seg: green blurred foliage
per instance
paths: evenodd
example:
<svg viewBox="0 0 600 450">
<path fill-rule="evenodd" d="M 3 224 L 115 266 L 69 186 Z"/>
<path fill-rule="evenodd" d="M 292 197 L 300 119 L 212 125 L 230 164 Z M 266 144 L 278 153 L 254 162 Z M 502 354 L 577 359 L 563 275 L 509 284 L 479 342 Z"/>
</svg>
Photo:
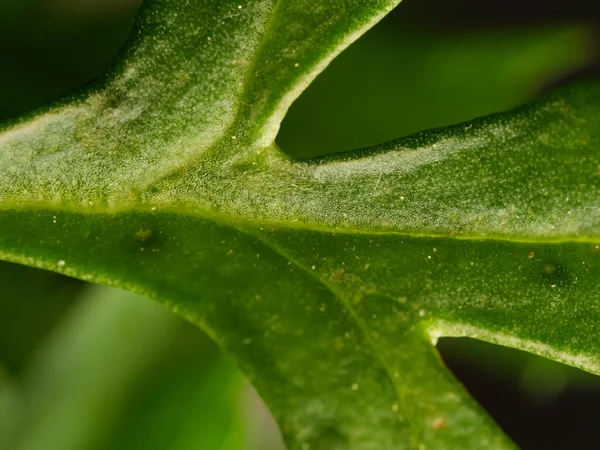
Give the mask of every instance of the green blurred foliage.
<svg viewBox="0 0 600 450">
<path fill-rule="evenodd" d="M 15 115 L 36 107 L 65 94 L 96 76 L 114 56 L 126 38 L 134 16 L 142 0 L 7 0 L 0 0 L 0 49 L 2 56 L 0 67 L 0 118 Z"/>
<path fill-rule="evenodd" d="M 36 349 L 39 343 L 46 337 L 80 292 L 84 284 L 80 281 L 43 271 L 30 269 L 22 266 L 1 262 L 0 267 L 0 285 L 2 292 L 0 299 L 0 365 L 4 366 L 7 376 L 16 377 L 20 375 L 25 365 Z"/>
<path fill-rule="evenodd" d="M 10 417 L 12 425 L 0 439 L 8 448 L 16 450 L 55 450 L 130 449 L 177 449 L 204 448 L 228 450 L 253 448 L 252 436 L 245 427 L 240 405 L 245 386 L 241 375 L 197 329 L 154 303 L 125 292 L 107 288 L 94 287 L 87 289 L 79 301 L 72 306 L 30 359 L 28 366 L 18 383 L 12 384 Z"/>
<path fill-rule="evenodd" d="M 283 123 L 278 139 L 279 145 L 288 153 L 299 156 L 312 156 L 374 145 L 427 129 L 449 125 L 512 108 L 532 98 L 547 83 L 586 64 L 591 58 L 591 33 L 583 27 L 553 27 L 537 29 L 475 30 L 460 34 L 452 33 L 408 31 L 388 18 L 369 32 L 335 60 L 315 81 L 291 108 Z"/>
<path fill-rule="evenodd" d="M 58 275 L 3 263 L 0 267 L 0 450 L 191 449 L 229 450 L 281 448 L 280 440 L 269 416 L 236 369 L 201 332 L 152 303 L 122 292 L 105 288 L 92 288 Z M 390 17 L 341 55 L 292 107 L 277 141 L 286 151 L 302 157 L 361 147 L 406 135 L 419 130 L 454 123 L 515 106 L 534 96 L 548 83 L 586 64 L 592 53 L 588 30 L 575 26 L 527 30 L 475 31 L 449 35 L 439 31 L 418 32 Z M 3 0 L 0 4 L 0 38 L 4 60 L 0 70 L 0 116 L 9 117 L 49 101 L 90 80 L 108 63 L 123 41 L 140 0 L 105 1 L 95 0 Z M 484 350 L 476 343 L 454 340 L 443 348 L 468 363 L 486 368 L 491 376 L 521 384 L 523 391 L 541 401 L 551 401 L 566 385 L 598 390 L 598 381 L 576 370 L 526 354 L 504 349 Z"/>
<path fill-rule="evenodd" d="M 19 0 L 3 0 L 0 4 L 0 17 L 10 17 L 17 13 L 21 9 L 22 9 L 26 2 L 22 2 Z"/>
</svg>

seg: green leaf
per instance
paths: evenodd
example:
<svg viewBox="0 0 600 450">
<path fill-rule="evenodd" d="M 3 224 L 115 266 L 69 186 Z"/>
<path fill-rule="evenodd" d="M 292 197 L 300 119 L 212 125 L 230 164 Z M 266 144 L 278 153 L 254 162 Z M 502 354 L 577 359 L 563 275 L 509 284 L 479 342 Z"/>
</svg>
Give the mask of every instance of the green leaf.
<svg viewBox="0 0 600 450">
<path fill-rule="evenodd" d="M 204 328 L 238 360 L 274 413 L 290 448 L 307 449 L 436 448 L 513 448 L 508 440 L 445 369 L 432 344 L 442 335 L 465 335 L 520 348 L 599 373 L 597 292 L 599 228 L 598 196 L 599 82 L 589 82 L 559 91 L 531 106 L 446 129 L 435 130 L 365 150 L 312 160 L 295 160 L 279 151 L 273 140 L 287 107 L 335 55 L 394 6 L 394 2 L 367 1 L 191 2 L 180 0 L 154 0 L 145 2 L 130 41 L 111 71 L 88 90 L 6 128 L 0 136 L 0 256 L 4 259 L 45 268 L 89 281 L 118 286 L 152 297 Z"/>
</svg>

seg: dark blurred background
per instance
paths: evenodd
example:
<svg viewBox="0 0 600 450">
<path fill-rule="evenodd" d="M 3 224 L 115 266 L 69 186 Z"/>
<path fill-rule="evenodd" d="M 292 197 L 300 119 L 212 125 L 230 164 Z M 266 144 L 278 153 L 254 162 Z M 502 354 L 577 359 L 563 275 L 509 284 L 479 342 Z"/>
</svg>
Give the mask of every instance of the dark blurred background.
<svg viewBox="0 0 600 450">
<path fill-rule="evenodd" d="M 135 449 L 280 450 L 282 445 L 275 425 L 251 387 L 233 365 L 200 331 L 150 302 L 122 291 L 89 285 L 51 273 L 0 262 L 0 450 L 74 450 Z M 375 144 L 424 129 L 451 124 L 514 107 L 555 86 L 600 74 L 600 4 L 584 0 L 505 0 L 496 3 L 477 0 L 405 0 L 394 12 L 334 61 L 291 108 L 277 140 L 283 150 L 297 156 L 311 156 Z M 91 80 L 109 63 L 126 37 L 140 0 L 0 0 L 0 120 L 10 118 L 50 101 Z M 466 339 L 443 339 L 437 345 L 447 365 L 522 449 L 600 449 L 600 440 L 594 426 L 600 418 L 600 378 L 523 352 Z"/>
</svg>

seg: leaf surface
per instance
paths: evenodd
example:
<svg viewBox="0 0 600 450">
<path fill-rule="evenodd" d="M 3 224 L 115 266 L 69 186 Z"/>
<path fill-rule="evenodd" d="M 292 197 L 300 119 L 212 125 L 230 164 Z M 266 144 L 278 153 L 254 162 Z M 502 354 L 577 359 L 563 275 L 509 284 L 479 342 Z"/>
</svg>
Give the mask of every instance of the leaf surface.
<svg viewBox="0 0 600 450">
<path fill-rule="evenodd" d="M 390 1 L 339 1 L 318 3 L 287 0 L 242 3 L 150 0 L 142 7 L 131 40 L 111 71 L 86 91 L 5 128 L 0 137 L 0 256 L 4 259 L 45 268 L 89 281 L 122 287 L 159 300 L 202 327 L 234 356 L 272 409 L 291 448 L 364 449 L 397 448 L 513 448 L 511 444 L 445 369 L 432 344 L 442 335 L 466 335 L 520 348 L 599 373 L 597 292 L 599 228 L 598 195 L 600 83 L 590 82 L 564 89 L 521 109 L 444 129 L 427 132 L 376 147 L 318 159 L 296 160 L 282 153 L 273 142 L 286 108 L 335 55 L 395 5 Z"/>
</svg>

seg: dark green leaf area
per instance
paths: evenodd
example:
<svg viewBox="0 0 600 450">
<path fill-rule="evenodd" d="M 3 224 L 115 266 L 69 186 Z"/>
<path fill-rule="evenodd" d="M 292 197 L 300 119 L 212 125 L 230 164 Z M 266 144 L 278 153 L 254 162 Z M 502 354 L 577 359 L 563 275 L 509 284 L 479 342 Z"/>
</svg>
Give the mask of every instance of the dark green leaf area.
<svg viewBox="0 0 600 450">
<path fill-rule="evenodd" d="M 361 435 L 357 443 L 384 442 L 391 448 L 403 448 L 409 446 L 408 420 L 393 409 L 394 389 L 380 363 L 374 358 L 359 329 L 328 290 L 312 282 L 305 272 L 284 260 L 254 237 L 212 222 L 165 214 L 126 214 L 115 216 L 33 213 L 37 221 L 23 222 L 21 213 L 3 212 L 1 235 L 36 236 L 35 245 L 1 242 L 27 257 L 43 258 L 46 267 L 67 272 L 86 268 L 86 277 L 96 280 L 106 277 L 118 283 L 123 279 L 129 289 L 158 297 L 187 318 L 208 328 L 216 339 L 232 351 L 259 389 L 263 387 L 273 410 L 282 420 L 284 434 L 305 443 L 317 440 L 330 443 L 332 448 L 351 448 L 350 440 Z M 177 283 L 172 282 L 172 271 L 164 271 L 171 261 L 177 261 Z M 321 309 L 322 304 L 328 309 L 330 321 L 325 321 Z M 66 238 L 70 244 L 67 250 L 59 241 Z M 352 390 L 353 383 L 361 384 L 362 390 Z M 363 418 L 364 411 L 378 412 Z M 232 276 L 236 277 L 236 283 L 230 282 Z M 89 255 L 94 255 L 92 266 Z"/>
<path fill-rule="evenodd" d="M 495 433 L 492 425 L 443 367 L 429 342 L 440 334 L 476 333 L 481 328 L 481 338 L 521 347 L 559 359 L 564 352 L 570 363 L 598 372 L 593 350 L 598 315 L 591 294 L 599 256 L 594 245 L 583 243 L 525 243 L 444 238 L 420 238 L 390 234 L 368 235 L 254 227 L 248 223 L 221 223 L 203 218 L 163 212 L 134 212 L 115 215 L 3 211 L 0 223 L 0 236 L 20 236 L 16 239 L 0 238 L 4 257 L 23 262 L 31 258 L 42 261 L 44 267 L 66 273 L 76 271 L 84 278 L 120 285 L 157 298 L 194 322 L 202 325 L 237 358 L 275 413 L 292 448 L 302 448 L 302 444 L 332 448 L 412 448 L 419 444 L 446 442 L 448 448 L 476 448 L 482 446 L 511 447 Z M 572 341 L 564 339 L 567 334 L 577 337 L 577 352 L 570 352 Z M 163 269 L 177 260 L 177 283 L 172 272 Z M 568 325 L 579 318 L 580 329 L 575 335 Z"/>
<path fill-rule="evenodd" d="M 284 156 L 274 146 L 230 159 L 227 155 L 175 172 L 156 183 L 144 202 L 128 201 L 111 209 L 95 196 L 80 204 L 55 199 L 37 205 L 8 197 L 0 216 L 0 258 L 49 269 L 94 282 L 122 287 L 160 300 L 206 330 L 236 357 L 272 409 L 291 448 L 363 449 L 378 448 L 508 448 L 512 447 L 444 368 L 431 345 L 440 336 L 466 335 L 523 349 L 598 373 L 596 290 L 598 229 L 597 192 L 597 83 L 586 83 L 558 92 L 532 106 L 451 128 L 425 133 L 368 150 L 320 159 L 299 161 Z M 35 185 L 45 196 L 52 185 Z M 218 147 L 243 149 L 243 142 Z"/>
<path fill-rule="evenodd" d="M 328 448 L 412 448 L 418 443 L 433 442 L 445 434 L 444 442 L 469 447 L 496 441 L 492 425 L 445 371 L 420 324 L 419 299 L 398 302 L 399 295 L 408 294 L 400 284 L 393 299 L 389 294 L 395 288 L 359 290 L 349 298 L 348 293 L 369 270 L 380 271 L 375 261 L 365 271 L 363 261 L 347 259 L 350 244 L 362 248 L 363 258 L 373 258 L 364 252 L 380 247 L 363 237 L 303 232 L 268 232 L 246 225 L 225 224 L 169 213 L 124 213 L 117 215 L 3 211 L 0 223 L 0 245 L 16 260 L 40 259 L 46 268 L 68 273 L 75 271 L 84 278 L 117 284 L 159 299 L 194 322 L 202 325 L 236 357 L 280 420 L 283 432 L 293 449 L 304 444 L 324 445 Z M 328 267 L 312 248 L 321 241 L 347 264 Z M 287 246 L 294 242 L 306 246 L 289 259 Z M 176 282 L 172 271 L 165 271 L 171 261 L 177 261 Z M 403 270 L 401 265 L 386 267 L 385 272 Z M 4 236 L 20 236 L 9 240 Z"/>
<path fill-rule="evenodd" d="M 438 337 L 467 335 L 523 349 L 599 373 L 597 289 L 600 230 L 599 198 L 600 84 L 592 81 L 561 90 L 532 105 L 465 124 L 424 133 L 368 149 L 317 159 L 297 160 L 281 152 L 273 141 L 288 106 L 328 62 L 395 5 L 395 0 L 315 2 L 300 0 L 232 1 L 147 0 L 141 10 L 128 45 L 111 70 L 90 89 L 18 123 L 4 126 L 0 139 L 0 258 L 130 290 L 156 299 L 203 328 L 236 358 L 271 408 L 290 447 L 299 450 L 460 449 L 513 448 L 508 441 L 443 366 L 432 344 Z"/>
<path fill-rule="evenodd" d="M 494 342 L 525 349 L 600 374 L 598 349 L 600 318 L 600 296 L 596 288 L 600 275 L 600 245 L 586 242 L 523 242 L 500 240 L 414 237 L 390 234 L 373 235 L 316 233 L 295 231 L 274 231 L 268 234 L 268 240 L 292 255 L 297 263 L 313 271 L 320 280 L 343 297 L 378 336 L 386 330 L 392 335 L 402 329 L 403 323 L 410 322 L 409 316 L 418 316 L 434 341 L 441 335 L 473 335 Z M 391 314 L 389 304 L 402 309 L 406 317 Z"/>
</svg>

